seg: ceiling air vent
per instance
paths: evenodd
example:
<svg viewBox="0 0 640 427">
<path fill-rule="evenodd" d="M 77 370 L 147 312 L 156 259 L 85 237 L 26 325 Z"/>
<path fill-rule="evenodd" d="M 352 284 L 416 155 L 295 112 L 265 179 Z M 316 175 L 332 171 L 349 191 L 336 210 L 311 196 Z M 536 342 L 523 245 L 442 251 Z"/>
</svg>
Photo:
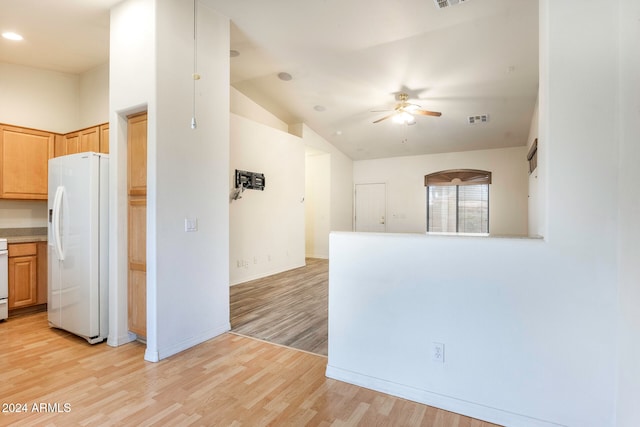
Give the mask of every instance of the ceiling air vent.
<svg viewBox="0 0 640 427">
<path fill-rule="evenodd" d="M 468 1 L 469 0 L 434 0 L 434 3 L 435 1 L 437 7 L 441 9 L 461 3 Z"/>
<path fill-rule="evenodd" d="M 483 123 L 487 123 L 489 120 L 489 115 L 487 114 L 482 115 L 469 116 L 468 119 L 468 123 L 472 125 L 477 124 Z"/>
</svg>

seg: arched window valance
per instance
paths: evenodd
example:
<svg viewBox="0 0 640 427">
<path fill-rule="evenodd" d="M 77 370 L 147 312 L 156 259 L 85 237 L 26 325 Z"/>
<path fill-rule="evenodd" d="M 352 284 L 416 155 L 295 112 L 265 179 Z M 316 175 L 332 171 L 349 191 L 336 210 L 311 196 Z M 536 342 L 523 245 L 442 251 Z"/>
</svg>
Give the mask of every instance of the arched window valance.
<svg viewBox="0 0 640 427">
<path fill-rule="evenodd" d="M 491 172 L 487 171 L 470 169 L 455 169 L 451 170 L 447 170 L 425 175 L 424 180 L 424 186 L 441 186 L 460 185 L 458 186 L 468 185 L 491 184 Z"/>
</svg>

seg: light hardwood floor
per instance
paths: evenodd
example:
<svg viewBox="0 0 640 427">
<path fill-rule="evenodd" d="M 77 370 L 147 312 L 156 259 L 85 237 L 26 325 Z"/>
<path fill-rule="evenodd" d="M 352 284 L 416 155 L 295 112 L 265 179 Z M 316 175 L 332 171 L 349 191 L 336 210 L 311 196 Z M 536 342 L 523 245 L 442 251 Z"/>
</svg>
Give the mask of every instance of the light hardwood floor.
<svg viewBox="0 0 640 427">
<path fill-rule="evenodd" d="M 144 345 L 133 342 L 114 349 L 102 344 L 91 346 L 82 339 L 47 326 L 46 313 L 37 313 L 10 319 L 0 325 L 0 404 L 7 410 L 10 404 L 26 404 L 27 411 L 22 413 L 0 413 L 0 425 L 31 426 L 110 426 L 114 425 L 133 426 L 371 426 L 486 427 L 494 425 L 329 379 L 324 376 L 327 358 L 228 333 L 158 363 L 151 363 L 143 361 Z M 43 403 L 56 412 L 34 412 L 34 403 L 39 410 Z"/>
<path fill-rule="evenodd" d="M 322 259 L 306 258 L 306 266 L 252 281 L 232 286 L 230 290 L 230 318 L 232 331 L 245 335 L 326 356 L 328 343 L 328 260 Z"/>
</svg>

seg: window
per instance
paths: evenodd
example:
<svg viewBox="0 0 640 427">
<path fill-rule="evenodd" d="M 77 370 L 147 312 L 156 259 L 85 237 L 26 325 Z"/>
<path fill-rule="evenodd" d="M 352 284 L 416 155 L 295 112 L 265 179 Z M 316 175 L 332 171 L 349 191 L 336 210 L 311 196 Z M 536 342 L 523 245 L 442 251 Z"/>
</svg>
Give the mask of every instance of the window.
<svg viewBox="0 0 640 427">
<path fill-rule="evenodd" d="M 425 184 L 427 188 L 427 232 L 435 232 L 482 233 L 489 233 L 489 185 L 491 181 L 491 172 L 474 170 L 449 170 L 425 176 Z"/>
</svg>

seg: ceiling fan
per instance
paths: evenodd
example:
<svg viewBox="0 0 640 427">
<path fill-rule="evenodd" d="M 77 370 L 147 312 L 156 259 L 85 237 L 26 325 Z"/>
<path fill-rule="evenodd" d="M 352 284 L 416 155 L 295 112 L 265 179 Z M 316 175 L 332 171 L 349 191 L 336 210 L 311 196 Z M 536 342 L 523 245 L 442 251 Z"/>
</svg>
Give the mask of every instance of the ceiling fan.
<svg viewBox="0 0 640 427">
<path fill-rule="evenodd" d="M 393 117 L 394 121 L 401 124 L 415 124 L 415 115 L 433 116 L 437 117 L 441 116 L 441 112 L 436 112 L 424 110 L 423 111 L 419 105 L 408 102 L 409 96 L 407 93 L 399 93 L 397 96 L 398 103 L 395 107 L 392 113 L 379 119 L 374 121 L 373 123 L 378 123 L 382 121 Z M 386 112 L 391 110 L 382 110 Z"/>
</svg>

